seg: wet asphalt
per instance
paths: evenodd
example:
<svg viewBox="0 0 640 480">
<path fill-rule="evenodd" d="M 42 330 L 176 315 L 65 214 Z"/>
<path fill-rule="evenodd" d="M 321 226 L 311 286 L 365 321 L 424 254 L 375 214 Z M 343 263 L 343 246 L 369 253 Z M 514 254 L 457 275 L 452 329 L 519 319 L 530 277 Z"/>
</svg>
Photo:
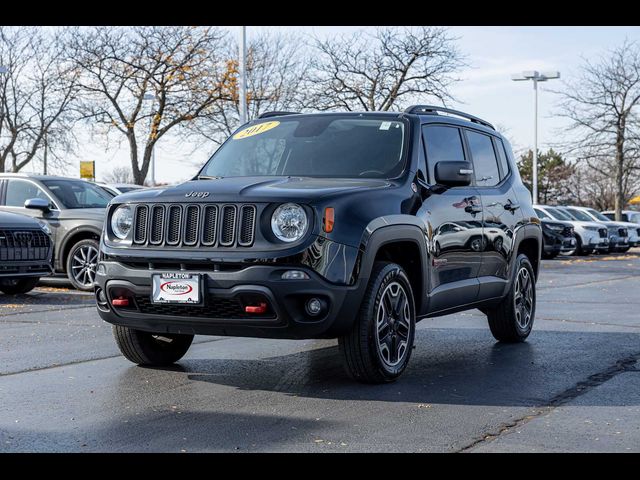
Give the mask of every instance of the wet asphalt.
<svg viewBox="0 0 640 480">
<path fill-rule="evenodd" d="M 198 336 L 186 357 L 170 369 L 151 369 L 134 366 L 120 356 L 111 335 L 111 327 L 98 318 L 91 295 L 66 290 L 64 282 L 50 281 L 30 294 L 16 297 L 0 296 L 0 452 L 131 452 L 146 451 L 191 452 L 207 451 L 384 452 L 445 452 L 640 451 L 640 248 L 623 255 L 544 260 L 538 285 L 538 305 L 534 331 L 525 344 L 499 345 L 490 334 L 485 317 L 477 310 L 419 322 L 411 363 L 399 382 L 377 386 L 353 384 L 343 373 L 335 341 L 297 341 Z"/>
</svg>

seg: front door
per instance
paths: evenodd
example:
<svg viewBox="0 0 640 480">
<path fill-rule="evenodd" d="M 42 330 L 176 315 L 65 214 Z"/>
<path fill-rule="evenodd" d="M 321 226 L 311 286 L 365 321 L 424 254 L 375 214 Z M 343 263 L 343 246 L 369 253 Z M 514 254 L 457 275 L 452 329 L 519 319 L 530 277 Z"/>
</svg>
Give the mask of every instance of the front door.
<svg viewBox="0 0 640 480">
<path fill-rule="evenodd" d="M 478 192 L 474 186 L 450 188 L 440 193 L 431 194 L 418 213 L 423 216 L 428 226 L 428 242 L 430 262 L 430 270 L 428 291 L 430 299 L 428 308 L 431 313 L 474 302 L 478 293 L 478 276 L 483 242 L 482 231 L 483 230 L 481 204 Z M 434 171 L 435 164 L 440 161 L 465 160 L 466 156 L 460 128 L 435 124 L 423 126 L 423 139 L 425 147 L 429 183 L 435 184 Z"/>
</svg>

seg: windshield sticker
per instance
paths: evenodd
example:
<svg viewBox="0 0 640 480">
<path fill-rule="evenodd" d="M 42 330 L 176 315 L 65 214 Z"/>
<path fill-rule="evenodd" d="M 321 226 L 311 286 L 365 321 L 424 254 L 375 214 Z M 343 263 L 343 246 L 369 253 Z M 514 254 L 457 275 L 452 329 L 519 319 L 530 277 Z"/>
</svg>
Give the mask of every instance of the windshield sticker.
<svg viewBox="0 0 640 480">
<path fill-rule="evenodd" d="M 391 125 L 391 122 L 385 121 L 386 122 L 382 122 L 379 128 L 379 130 L 389 130 Z"/>
<path fill-rule="evenodd" d="M 248 127 L 235 134 L 232 138 L 236 140 L 245 138 L 260 134 L 277 127 L 281 123 L 278 121 L 271 121 L 269 122 L 262 123 Z"/>
</svg>

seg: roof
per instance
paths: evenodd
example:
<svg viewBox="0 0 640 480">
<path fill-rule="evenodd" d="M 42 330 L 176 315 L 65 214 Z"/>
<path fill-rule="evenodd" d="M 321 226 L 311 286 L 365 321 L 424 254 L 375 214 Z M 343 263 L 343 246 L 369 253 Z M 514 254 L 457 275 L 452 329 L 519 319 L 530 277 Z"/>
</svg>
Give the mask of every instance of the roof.
<svg viewBox="0 0 640 480">
<path fill-rule="evenodd" d="M 37 180 L 57 179 L 62 180 L 83 180 L 79 178 L 73 178 L 61 176 L 50 175 L 46 175 L 31 173 L 4 173 L 0 172 L 0 178 L 29 178 Z"/>
</svg>

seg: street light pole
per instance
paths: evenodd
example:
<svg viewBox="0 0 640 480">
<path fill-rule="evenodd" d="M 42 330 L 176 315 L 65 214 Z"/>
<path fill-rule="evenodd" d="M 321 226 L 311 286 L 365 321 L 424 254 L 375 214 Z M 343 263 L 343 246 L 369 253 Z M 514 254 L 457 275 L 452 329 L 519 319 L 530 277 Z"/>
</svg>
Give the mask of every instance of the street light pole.
<svg viewBox="0 0 640 480">
<path fill-rule="evenodd" d="M 548 80 L 560 78 L 560 72 L 556 71 L 540 73 L 536 71 L 525 71 L 520 74 L 512 74 L 512 81 L 521 81 L 532 80 L 534 92 L 534 145 L 533 152 L 532 175 L 532 191 L 533 203 L 537 204 L 539 199 L 538 194 L 538 82 L 543 82 Z"/>
<path fill-rule="evenodd" d="M 239 47 L 239 107 L 240 125 L 246 123 L 247 119 L 246 89 L 246 26 L 241 26 L 241 39 Z"/>
</svg>

